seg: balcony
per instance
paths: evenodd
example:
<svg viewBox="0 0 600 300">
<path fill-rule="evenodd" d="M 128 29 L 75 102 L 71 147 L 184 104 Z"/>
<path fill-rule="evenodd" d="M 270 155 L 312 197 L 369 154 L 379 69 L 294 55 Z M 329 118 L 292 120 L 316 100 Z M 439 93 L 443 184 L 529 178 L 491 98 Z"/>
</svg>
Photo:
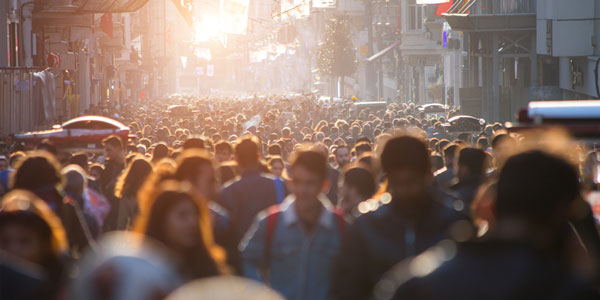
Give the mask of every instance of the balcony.
<svg viewBox="0 0 600 300">
<path fill-rule="evenodd" d="M 483 32 L 488 31 L 530 31 L 536 29 L 536 0 L 459 0 L 443 15 L 454 30 Z"/>
</svg>

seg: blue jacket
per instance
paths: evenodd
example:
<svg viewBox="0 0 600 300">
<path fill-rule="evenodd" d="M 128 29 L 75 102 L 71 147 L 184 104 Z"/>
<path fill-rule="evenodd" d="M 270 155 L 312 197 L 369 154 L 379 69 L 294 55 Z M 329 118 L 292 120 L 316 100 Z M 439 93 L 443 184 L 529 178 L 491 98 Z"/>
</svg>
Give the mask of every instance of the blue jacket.
<svg viewBox="0 0 600 300">
<path fill-rule="evenodd" d="M 261 214 L 242 242 L 240 248 L 243 261 L 243 270 L 244 276 L 265 282 L 289 300 L 313 300 L 328 299 L 330 283 L 331 265 L 334 257 L 338 251 L 341 243 L 341 220 L 333 211 L 330 203 L 323 194 L 320 199 L 325 208 L 322 213 L 318 225 L 314 231 L 308 236 L 299 222 L 294 205 L 294 196 L 290 195 L 280 207 L 280 211 L 271 238 L 270 246 L 266 242 L 267 219 L 265 214 Z M 268 279 L 262 273 L 258 270 L 268 270 Z M 266 247 L 270 247 L 270 255 L 266 252 Z"/>
<path fill-rule="evenodd" d="M 454 196 L 433 186 L 429 192 L 430 203 L 419 218 L 409 218 L 398 213 L 393 205 L 394 200 L 389 204 L 381 206 L 376 210 L 359 216 L 349 228 L 334 267 L 333 275 L 332 292 L 333 299 L 348 300 L 369 298 L 375 285 L 386 272 L 397 263 L 404 259 L 418 254 L 441 241 L 451 237 L 450 230 L 455 221 L 468 220 L 468 216 L 452 208 L 453 204 L 459 209 L 462 202 Z"/>
</svg>

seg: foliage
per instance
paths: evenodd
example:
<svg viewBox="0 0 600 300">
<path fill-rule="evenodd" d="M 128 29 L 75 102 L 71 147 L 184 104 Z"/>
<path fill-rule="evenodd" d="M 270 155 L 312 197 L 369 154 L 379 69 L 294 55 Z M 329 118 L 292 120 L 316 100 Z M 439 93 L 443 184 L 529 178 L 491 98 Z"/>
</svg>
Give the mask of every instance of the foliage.
<svg viewBox="0 0 600 300">
<path fill-rule="evenodd" d="M 349 76 L 355 73 L 357 65 L 356 55 L 351 36 L 351 24 L 348 16 L 338 16 L 327 21 L 323 43 L 318 52 L 318 66 L 322 74 L 334 76 Z"/>
</svg>

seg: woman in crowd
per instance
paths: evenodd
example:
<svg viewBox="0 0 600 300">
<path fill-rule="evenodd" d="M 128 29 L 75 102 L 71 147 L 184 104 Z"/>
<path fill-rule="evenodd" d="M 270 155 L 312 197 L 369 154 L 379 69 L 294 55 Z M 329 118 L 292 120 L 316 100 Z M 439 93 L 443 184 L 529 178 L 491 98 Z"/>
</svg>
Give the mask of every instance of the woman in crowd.
<svg viewBox="0 0 600 300">
<path fill-rule="evenodd" d="M 136 223 L 135 230 L 163 244 L 169 251 L 174 264 L 183 281 L 188 281 L 201 278 L 221 275 L 228 271 L 224 263 L 224 253 L 213 241 L 209 211 L 205 200 L 191 191 L 189 185 L 171 181 L 165 181 L 149 193 L 142 195 L 140 205 L 141 211 Z"/>
<path fill-rule="evenodd" d="M 65 286 L 66 273 L 64 263 L 61 255 L 67 248 L 67 241 L 65 231 L 59 219 L 51 210 L 46 203 L 30 192 L 22 190 L 14 190 L 3 198 L 0 214 L 0 275 L 0 299 L 58 299 Z"/>
<path fill-rule="evenodd" d="M 139 211 L 137 195 L 141 187 L 153 170 L 152 165 L 145 159 L 141 157 L 134 159 L 126 170 L 118 179 L 115 190 L 115 196 L 120 199 L 117 216 L 116 230 L 125 230 L 130 228 L 133 224 L 133 222 Z"/>
</svg>

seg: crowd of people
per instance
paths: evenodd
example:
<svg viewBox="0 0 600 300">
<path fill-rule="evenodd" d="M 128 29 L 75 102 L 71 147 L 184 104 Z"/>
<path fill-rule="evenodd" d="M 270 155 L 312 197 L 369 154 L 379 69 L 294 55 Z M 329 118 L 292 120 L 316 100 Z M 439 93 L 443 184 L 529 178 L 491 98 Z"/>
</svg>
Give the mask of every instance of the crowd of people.
<svg viewBox="0 0 600 300">
<path fill-rule="evenodd" d="M 456 132 L 448 129 L 447 119 L 461 113 L 456 107 L 441 115 L 428 115 L 413 104 L 391 103 L 381 106 L 356 106 L 351 99 L 338 101 L 307 96 L 274 96 L 237 99 L 174 96 L 156 101 L 90 108 L 87 113 L 115 118 L 131 128 L 128 141 L 113 135 L 102 140 L 103 153 L 70 152 L 45 139 L 30 150 L 11 134 L 0 145 L 0 299 L 163 299 L 198 280 L 243 278 L 269 287 L 286 300 L 348 299 L 597 299 L 600 285 L 600 241 L 592 208 L 585 200 L 585 194 L 596 190 L 597 156 L 559 132 L 542 131 L 531 134 L 508 134 L 500 123 L 482 125 L 480 132 Z M 189 114 L 175 114 L 167 107 L 175 104 L 189 107 Z M 231 299 L 249 299 L 248 289 L 241 288 Z M 215 284 L 228 296 L 234 287 Z"/>
</svg>

